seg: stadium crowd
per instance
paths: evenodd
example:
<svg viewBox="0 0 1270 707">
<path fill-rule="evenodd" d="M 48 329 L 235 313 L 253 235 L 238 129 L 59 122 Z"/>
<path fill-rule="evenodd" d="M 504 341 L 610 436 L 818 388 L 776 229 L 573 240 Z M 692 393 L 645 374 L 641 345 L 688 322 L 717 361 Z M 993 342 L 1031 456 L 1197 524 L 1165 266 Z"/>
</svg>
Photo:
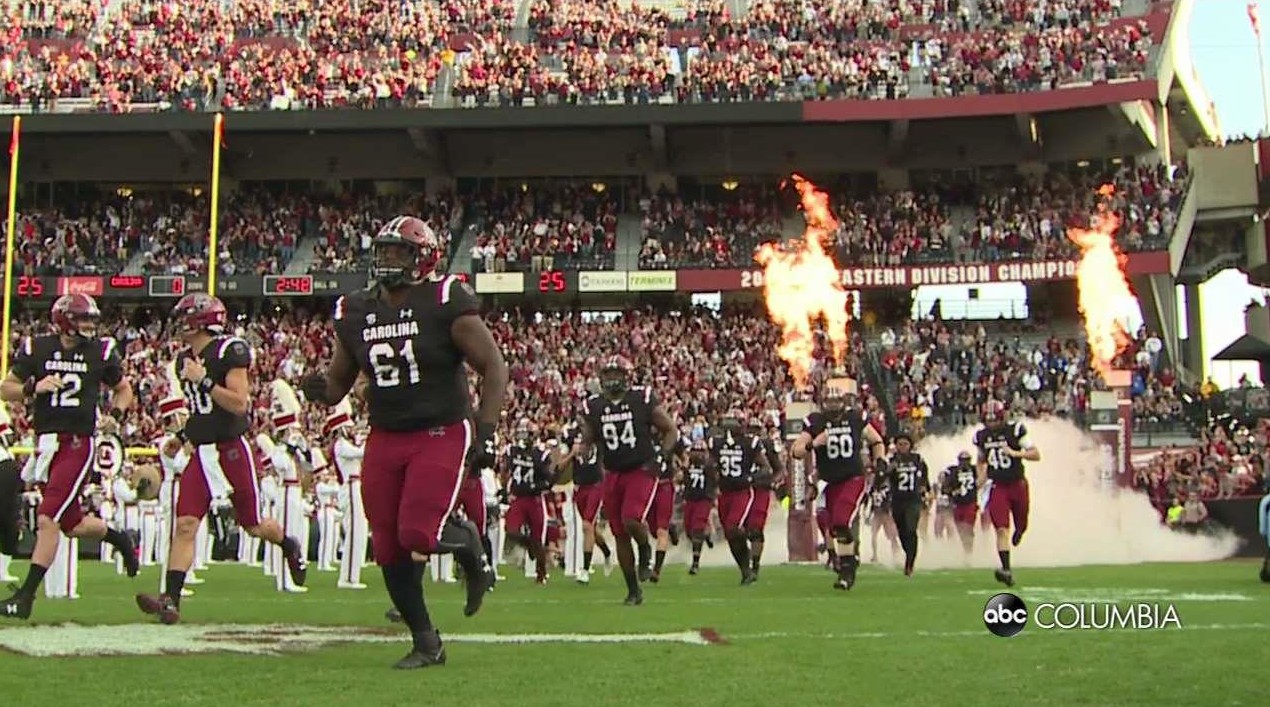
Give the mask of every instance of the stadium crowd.
<svg viewBox="0 0 1270 707">
<path fill-rule="evenodd" d="M 1126 252 L 1161 248 L 1174 229 L 1188 178 L 1186 166 L 1121 166 L 1113 173 L 1064 174 L 1055 170 L 1038 179 L 1020 177 L 1003 184 L 984 183 L 968 189 L 931 188 L 856 196 L 834 195 L 833 213 L 840 223 L 836 238 L 837 262 L 878 265 L 957 261 L 972 262 L 1019 258 L 1040 260 L 1077 255 L 1077 248 L 1066 236 L 1066 227 L 1087 224 L 1098 205 L 1098 188 L 1105 183 L 1116 187 L 1107 208 L 1121 220 L 1117 244 Z M 722 198 L 696 200 L 662 194 L 641 200 L 643 239 L 639 266 L 648 269 L 691 267 L 741 267 L 752 264 L 753 248 L 764 241 L 792 235 L 782 217 L 789 212 L 780 194 L 770 189 L 746 187 Z"/>
<path fill-rule="evenodd" d="M 227 193 L 221 203 L 218 247 L 222 275 L 282 273 L 296 255 L 310 256 L 310 271 L 337 272 L 365 268 L 369 237 L 383 213 L 410 212 L 426 218 L 450 253 L 464 229 L 476 229 L 471 255 L 474 270 L 487 272 L 614 268 L 623 196 L 578 186 L 525 185 L 476 192 L 399 195 L 291 193 L 246 186 Z M 1165 168 L 1124 166 L 1114 175 L 1069 176 L 1054 171 L 1042 179 L 956 191 L 933 188 L 848 197 L 835 193 L 834 212 L 840 221 L 836 246 L 838 262 L 867 265 L 1053 258 L 1075 255 L 1064 227 L 1084 223 L 1096 205 L 1095 187 L 1107 180 L 1118 188 L 1111 206 L 1123 223 L 1117 238 L 1123 251 L 1159 249 L 1173 229 L 1188 175 L 1181 166 L 1170 179 Z M 206 269 L 208 202 L 204 192 L 138 192 L 122 189 L 20 210 L 17 246 L 20 272 L 27 275 L 116 274 L 135 256 L 141 273 L 202 275 Z M 639 268 L 748 267 L 758 244 L 797 233 L 792 195 L 772 187 L 741 185 L 732 191 L 698 198 L 660 193 L 627 197 L 631 209 L 638 209 L 642 232 Z"/>
<path fill-rule="evenodd" d="M 1154 36 L 1142 18 L 1120 17 L 1120 0 L 1023 0 L 899 2 L 849 1 L 817 5 L 791 0 L 751 1 L 744 15 L 734 18 L 723 0 L 691 0 L 674 9 L 651 8 L 612 0 L 535 0 L 517 29 L 517 4 L 507 0 L 381 1 L 332 0 L 299 4 L 270 0 L 237 0 L 192 5 L 171 0 L 17 0 L 0 19 L 6 41 L 0 51 L 0 102 L 38 110 L 154 110 L 374 108 L 430 105 L 443 72 L 455 68 L 447 87 L 463 106 L 553 102 L 738 101 L 831 98 L 898 98 L 912 92 L 911 70 L 938 95 L 1031 91 L 1144 74 Z"/>
</svg>

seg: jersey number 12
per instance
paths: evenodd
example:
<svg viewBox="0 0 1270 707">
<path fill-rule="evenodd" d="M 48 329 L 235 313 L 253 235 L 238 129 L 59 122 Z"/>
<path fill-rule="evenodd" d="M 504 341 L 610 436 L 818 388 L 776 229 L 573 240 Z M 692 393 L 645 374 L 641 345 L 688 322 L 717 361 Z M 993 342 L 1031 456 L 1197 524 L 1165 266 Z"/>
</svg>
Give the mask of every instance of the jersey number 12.
<svg viewBox="0 0 1270 707">
<path fill-rule="evenodd" d="M 50 396 L 50 406 L 57 408 L 78 408 L 80 404 L 79 394 L 82 390 L 82 378 L 76 373 L 63 373 L 59 375 L 62 383 L 61 388 L 52 392 Z"/>
<path fill-rule="evenodd" d="M 407 385 L 419 384 L 420 378 L 420 371 L 414 347 L 414 339 L 405 340 L 400 349 L 395 349 L 390 343 L 380 342 L 371 346 L 368 353 L 369 361 L 373 369 L 376 388 L 388 388 L 400 386 L 402 374 L 399 359 L 405 363 Z"/>
</svg>

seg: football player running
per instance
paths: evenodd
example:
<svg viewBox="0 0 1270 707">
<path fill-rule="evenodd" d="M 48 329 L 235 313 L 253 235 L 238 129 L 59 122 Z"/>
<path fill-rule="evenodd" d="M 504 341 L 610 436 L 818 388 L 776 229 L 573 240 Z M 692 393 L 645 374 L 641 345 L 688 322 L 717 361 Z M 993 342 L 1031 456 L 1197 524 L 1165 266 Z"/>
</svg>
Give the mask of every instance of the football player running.
<svg viewBox="0 0 1270 707">
<path fill-rule="evenodd" d="M 816 475 L 825 482 L 826 506 L 830 515 L 830 527 L 839 561 L 838 576 L 833 585 L 834 589 L 849 590 L 854 586 L 859 561 L 856 553 L 857 540 L 851 529 L 866 485 L 864 447 L 868 445 L 876 473 L 884 473 L 886 468 L 885 444 L 878 432 L 868 424 L 854 402 L 857 391 L 855 380 L 841 376 L 828 378 L 821 386 L 819 411 L 811 413 L 803 422 L 803 430 L 793 444 L 792 453 L 795 459 L 804 459 L 810 450 L 814 455 Z"/>
<path fill-rule="evenodd" d="M 385 224 L 372 241 L 372 286 L 339 298 L 334 311 L 335 338 L 333 357 L 325 373 L 308 376 L 302 387 L 308 400 L 329 408 L 348 394 L 361 372 L 368 380 L 365 392 L 370 424 L 362 465 L 362 494 L 375 559 L 381 568 L 387 592 L 412 635 L 413 647 L 394 667 L 411 669 L 444 664 L 447 656 L 423 598 L 422 568 L 413 555 L 452 554 L 463 570 L 466 587 L 465 616 L 477 613 L 492 581 L 479 532 L 472 523 L 452 516 L 464 475 L 471 470 L 494 467 L 494 433 L 506 398 L 508 371 L 500 350 L 480 316 L 476 294 L 456 276 L 439 272 L 444 247 L 430 227 L 418 218 L 400 215 Z M 474 423 L 465 365 L 480 375 L 480 407 Z"/>
<path fill-rule="evenodd" d="M 919 534 L 918 529 L 919 517 L 930 493 L 929 473 L 925 460 L 912 449 L 912 438 L 906 434 L 899 434 L 894 439 L 896 450 L 889 463 L 886 475 L 891 489 L 891 512 L 905 556 L 904 574 L 910 577 L 914 570 L 918 547 Z"/>
<path fill-rule="evenodd" d="M 177 356 L 176 366 L 190 414 L 181 433 L 193 449 L 176 489 L 175 526 L 170 542 L 163 594 L 137 594 L 136 603 L 143 612 L 154 615 L 164 624 L 176 624 L 180 619 L 180 602 L 187 575 L 195 560 L 196 536 L 214 498 L 229 496 L 239 524 L 248 534 L 281 547 L 295 585 L 304 586 L 308 568 L 302 546 L 296 538 L 287 537 L 278 521 L 259 517 L 260 503 L 255 453 L 247 438 L 250 427 L 251 401 L 250 367 L 254 356 L 246 341 L 226 334 L 227 310 L 220 300 L 206 293 L 192 293 L 180 299 L 172 312 L 182 341 L 188 348 Z"/>
<path fill-rule="evenodd" d="M 0 602 L 0 617 L 26 620 L 30 616 L 37 591 L 54 560 L 62 537 L 104 540 L 121 553 L 128 577 L 136 577 L 139 563 L 131 538 L 93 515 L 86 515 L 81 505 L 81 494 L 96 457 L 95 442 L 99 418 L 99 398 L 103 387 L 110 392 L 109 414 L 118 421 L 133 402 L 133 388 L 124 374 L 120 349 L 113 338 L 98 336 L 100 312 L 94 299 L 82 293 L 59 296 L 52 306 L 51 319 L 57 333 L 25 339 L 14 357 L 11 369 L 0 385 L 0 397 L 6 402 L 23 402 L 31 412 L 36 442 L 30 482 L 45 484 L 36 515 L 36 538 L 26 579 L 13 595 Z M 0 504 L 0 513 L 6 514 L 0 529 L 9 538 L 0 543 L 0 552 L 7 549 L 17 532 L 12 513 L 13 480 L 4 481 L 0 490 L 6 497 Z M 7 479 L 12 470 L 0 471 Z"/>
<path fill-rule="evenodd" d="M 981 488 L 990 480 L 987 508 L 995 533 L 1000 566 L 995 572 L 996 579 L 1007 586 L 1013 586 L 1014 582 L 1011 566 L 1011 546 L 1018 546 L 1028 526 L 1030 497 L 1024 462 L 1037 462 L 1041 460 L 1041 454 L 1032 441 L 1025 426 L 1020 422 L 1007 422 L 1005 405 L 994 400 L 988 402 L 984 410 L 984 427 L 975 433 L 974 444 L 978 451 L 977 482 Z"/>
<path fill-rule="evenodd" d="M 586 457 L 593 448 L 597 448 L 605 474 L 603 484 L 603 506 L 615 539 L 619 563 L 627 586 L 626 605 L 642 605 L 643 595 L 640 583 L 648 578 L 651 549 L 646 521 L 656 491 L 658 472 L 655 446 L 659 443 L 663 453 L 670 457 L 678 440 L 678 431 L 673 420 L 650 388 L 630 385 L 632 373 L 630 364 L 620 356 L 614 356 L 607 361 L 599 373 L 601 393 L 586 400 L 580 455 Z M 638 545 L 640 555 L 637 562 L 632 540 Z"/>
</svg>

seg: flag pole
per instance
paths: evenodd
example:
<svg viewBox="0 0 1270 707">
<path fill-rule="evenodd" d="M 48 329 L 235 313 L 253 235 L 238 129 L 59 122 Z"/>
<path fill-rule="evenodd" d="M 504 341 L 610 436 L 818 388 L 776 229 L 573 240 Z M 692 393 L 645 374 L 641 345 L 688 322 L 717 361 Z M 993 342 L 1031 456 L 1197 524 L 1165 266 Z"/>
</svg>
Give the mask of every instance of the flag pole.
<svg viewBox="0 0 1270 707">
<path fill-rule="evenodd" d="M 214 124 L 212 154 L 212 166 L 210 182 L 210 218 L 209 223 L 207 292 L 213 296 L 217 294 L 216 286 L 218 271 L 218 217 L 220 190 L 221 151 L 224 129 L 224 114 L 216 113 L 214 117 Z"/>
<path fill-rule="evenodd" d="M 16 200 L 17 196 L 21 124 L 21 115 L 14 115 L 12 120 L 8 190 L 4 275 L 5 289 L 3 295 L 3 323 L 0 335 L 0 377 L 8 375 L 11 331 L 12 308 L 15 285 L 13 275 L 15 252 L 16 222 Z"/>
<path fill-rule="evenodd" d="M 1263 113 L 1263 124 L 1260 136 L 1270 135 L 1270 85 L 1267 81 L 1267 73 L 1264 48 L 1261 33 L 1259 7 L 1256 0 L 1250 0 L 1247 5 L 1247 11 L 1256 42 Z"/>
</svg>

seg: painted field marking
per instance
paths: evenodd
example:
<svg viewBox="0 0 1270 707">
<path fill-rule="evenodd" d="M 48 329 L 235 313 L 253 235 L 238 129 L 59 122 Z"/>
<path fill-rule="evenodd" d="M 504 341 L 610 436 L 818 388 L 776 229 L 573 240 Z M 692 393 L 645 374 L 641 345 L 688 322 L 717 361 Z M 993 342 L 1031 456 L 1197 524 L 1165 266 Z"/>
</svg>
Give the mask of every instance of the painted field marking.
<svg viewBox="0 0 1270 707">
<path fill-rule="evenodd" d="M 1244 594 L 1228 592 L 1201 593 L 1197 592 L 1176 592 L 1172 590 L 1156 588 L 1099 588 L 1020 586 L 1008 591 L 1025 599 L 1036 597 L 1059 600 L 1069 603 L 1094 602 L 1099 603 L 1113 603 L 1138 601 L 1157 602 L 1189 601 L 1194 602 L 1238 602 L 1255 601 L 1253 597 Z M 977 589 L 966 591 L 968 595 L 988 597 L 1000 593 L 1001 589 Z"/>
<path fill-rule="evenodd" d="M 406 635 L 398 630 L 348 626 L 329 626 L 216 624 L 164 626 L 157 624 L 95 625 L 61 624 L 0 629 L 0 649 L 36 657 L 184 654 L 199 653 L 230 653 L 268 655 L 310 651 L 339 643 L 403 643 Z M 599 644 L 637 643 L 667 643 L 703 646 L 721 642 L 716 633 L 708 629 L 665 633 L 593 634 L 573 633 L 475 634 L 446 634 L 443 639 L 448 643 L 518 644 L 545 643 Z"/>
<path fill-rule="evenodd" d="M 824 633 L 810 632 L 772 632 L 729 634 L 725 638 L 730 642 L 740 642 L 752 640 L 781 639 L 812 639 L 835 640 L 872 639 L 943 638 L 970 637 L 984 637 L 994 640 L 998 640 L 985 630 L 967 630 L 963 631 L 924 631 Z M 1162 629 L 1150 633 L 1181 631 L 1259 631 L 1270 628 L 1269 623 L 1243 623 L 1239 624 L 1209 624 L 1183 625 L 1179 628 Z M 1098 633 L 1121 632 L 1144 633 L 1141 629 L 1123 628 L 1110 628 L 1097 631 Z M 1071 633 L 1062 631 L 1025 632 L 1013 637 Z"/>
</svg>

